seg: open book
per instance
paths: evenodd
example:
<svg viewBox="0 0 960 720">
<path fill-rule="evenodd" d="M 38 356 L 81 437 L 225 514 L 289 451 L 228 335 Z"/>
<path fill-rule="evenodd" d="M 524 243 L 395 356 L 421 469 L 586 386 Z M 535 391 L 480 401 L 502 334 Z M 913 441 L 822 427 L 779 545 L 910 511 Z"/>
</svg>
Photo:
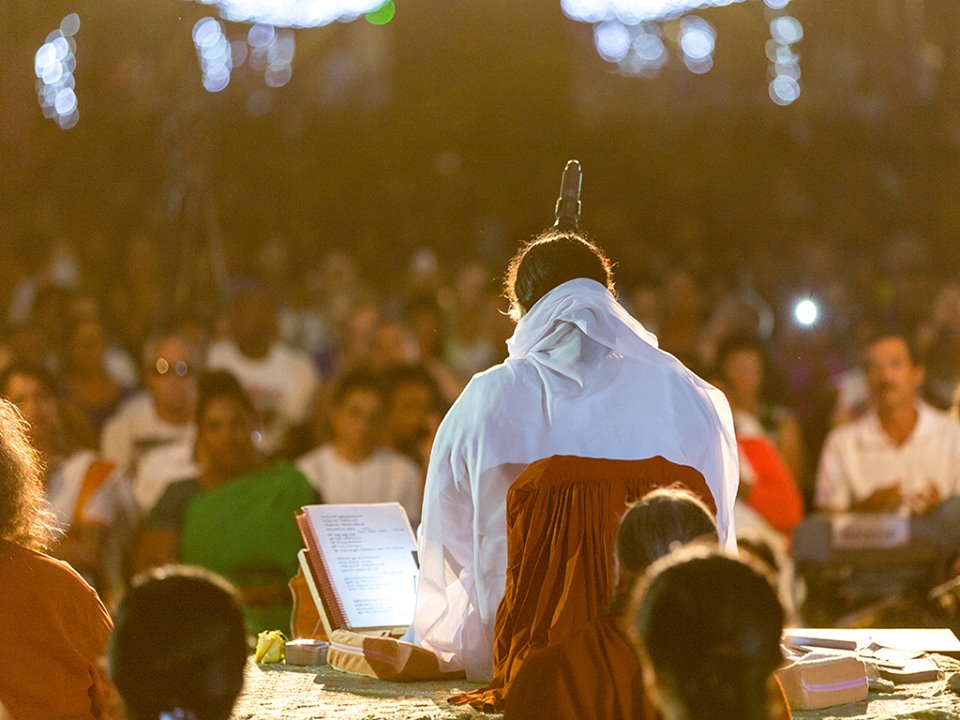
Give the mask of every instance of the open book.
<svg viewBox="0 0 960 720">
<path fill-rule="evenodd" d="M 296 517 L 307 549 L 299 554 L 300 563 L 327 634 L 339 629 L 374 635 L 402 635 L 413 620 L 415 607 L 415 585 L 418 571 L 415 538 L 404 509 L 399 503 L 312 505 L 303 507 Z"/>
</svg>

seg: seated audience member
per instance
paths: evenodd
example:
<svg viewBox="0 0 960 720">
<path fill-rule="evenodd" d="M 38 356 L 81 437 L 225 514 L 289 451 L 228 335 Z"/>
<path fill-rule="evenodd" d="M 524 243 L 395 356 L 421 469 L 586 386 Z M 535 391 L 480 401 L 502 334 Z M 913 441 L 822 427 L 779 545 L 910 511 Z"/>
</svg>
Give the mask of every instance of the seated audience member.
<svg viewBox="0 0 960 720">
<path fill-rule="evenodd" d="M 508 720 L 540 717 L 603 720 L 640 720 L 652 717 L 645 710 L 648 704 L 644 697 L 641 667 L 627 638 L 626 610 L 632 588 L 650 564 L 682 545 L 702 536 L 717 541 L 716 525 L 708 508 L 689 491 L 678 489 L 661 489 L 649 493 L 626 512 L 621 523 L 616 542 L 619 577 L 616 595 L 609 611 L 595 623 L 562 643 L 533 654 L 527 658 L 507 693 L 505 716 Z"/>
<path fill-rule="evenodd" d="M 431 375 L 420 365 L 400 365 L 387 370 L 385 377 L 387 400 L 386 418 L 384 432 L 384 444 L 391 449 L 404 454 L 419 465 L 425 473 L 433 440 L 440 420 L 440 402 L 439 391 Z"/>
<path fill-rule="evenodd" d="M 784 662 L 780 646 L 784 613 L 769 579 L 754 566 L 703 547 L 689 547 L 663 559 L 651 567 L 644 582 L 636 589 L 630 615 L 647 692 L 665 720 L 770 720 L 786 717 L 782 692 L 773 673 Z"/>
<path fill-rule="evenodd" d="M 74 409 L 86 421 L 82 436 L 77 439 L 87 447 L 98 447 L 100 434 L 106 421 L 116 410 L 126 395 L 125 389 L 113 379 L 108 371 L 105 358 L 107 347 L 105 330 L 101 320 L 85 316 L 72 322 L 67 333 L 64 362 L 60 392 L 64 406 Z"/>
<path fill-rule="evenodd" d="M 29 425 L 30 438 L 42 461 L 43 489 L 62 537 L 50 546 L 50 553 L 68 562 L 91 584 L 103 594 L 112 595 L 121 585 L 125 553 L 136 519 L 137 511 L 128 483 L 116 465 L 101 458 L 91 450 L 75 448 L 63 432 L 58 403 L 50 375 L 43 368 L 13 364 L 0 375 L 0 394 L 17 407 Z"/>
<path fill-rule="evenodd" d="M 139 576 L 118 609 L 115 630 L 110 640 L 110 675 L 121 696 L 128 720 L 156 720 L 160 718 L 183 720 L 227 720 L 242 686 L 247 654 L 247 643 L 243 615 L 236 591 L 220 577 L 199 568 L 166 566 Z"/>
<path fill-rule="evenodd" d="M 917 398 L 924 379 L 924 370 L 906 338 L 898 333 L 877 335 L 866 349 L 865 368 L 873 407 L 866 416 L 834 429 L 828 437 L 822 453 L 816 481 L 815 507 L 822 512 L 908 512 L 914 515 L 935 515 L 942 509 L 943 501 L 960 493 L 960 426 L 946 414 L 934 409 Z"/>
<path fill-rule="evenodd" d="M 113 623 L 95 591 L 68 565 L 42 552 L 56 541 L 56 519 L 45 507 L 41 459 L 29 443 L 25 424 L 12 404 L 0 399 L 0 588 L 0 638 L 0 701 L 16 720 L 48 720 L 52 718 L 106 718 L 112 691 L 101 662 Z"/>
<path fill-rule="evenodd" d="M 760 339 L 755 336 L 738 334 L 728 337 L 720 344 L 717 354 L 717 366 L 724 391 L 730 403 L 738 433 L 740 424 L 748 425 L 754 434 L 762 434 L 773 441 L 795 480 L 802 483 L 806 475 L 806 463 L 802 431 L 797 420 L 788 408 L 774 404 L 764 396 L 767 363 L 765 349 Z"/>
<path fill-rule="evenodd" d="M 803 500 L 797 485 L 798 472 L 803 472 L 802 440 L 798 424 L 785 409 L 776 407 L 761 398 L 765 361 L 763 345 L 757 337 L 748 335 L 732 335 L 722 342 L 717 353 L 720 384 L 730 402 L 738 444 L 740 464 L 740 482 L 736 509 L 737 528 L 757 526 L 769 531 L 775 530 L 787 538 L 803 517 Z"/>
<path fill-rule="evenodd" d="M 135 476 L 139 460 L 150 450 L 181 441 L 192 441 L 195 434 L 193 415 L 196 392 L 197 359 L 191 346 L 179 336 L 166 334 L 149 343 L 144 354 L 142 373 L 146 389 L 129 398 L 107 422 L 102 433 L 100 448 L 104 457 L 126 468 Z"/>
<path fill-rule="evenodd" d="M 396 501 L 403 505 L 411 522 L 415 527 L 420 518 L 421 502 L 421 470 L 412 460 L 381 445 L 381 431 L 385 402 L 384 391 L 378 377 L 364 370 L 355 370 L 343 375 L 337 383 L 333 392 L 330 416 L 332 439 L 299 459 L 297 464 L 326 503 L 368 503 Z"/>
<path fill-rule="evenodd" d="M 318 386 L 318 376 L 309 357 L 301 351 L 280 341 L 278 337 L 277 310 L 263 290 L 248 288 L 236 294 L 230 318 L 230 337 L 212 343 L 208 351 L 207 365 L 210 370 L 225 370 L 234 375 L 251 397 L 264 429 L 262 448 L 268 454 L 280 453 L 289 457 L 287 444 L 298 445 L 298 436 L 308 421 Z"/>
<path fill-rule="evenodd" d="M 286 582 L 298 571 L 296 552 L 303 546 L 294 515 L 300 507 L 316 501 L 316 494 L 301 473 L 285 461 L 268 462 L 253 442 L 256 418 L 252 402 L 232 374 L 212 371 L 198 379 L 196 452 L 199 476 L 171 484 L 146 519 L 138 544 L 134 565 L 140 570 L 176 562 L 200 566 L 222 575 L 236 585 L 244 602 L 249 631 L 253 633 L 268 629 L 287 629 L 292 603 Z"/>
</svg>

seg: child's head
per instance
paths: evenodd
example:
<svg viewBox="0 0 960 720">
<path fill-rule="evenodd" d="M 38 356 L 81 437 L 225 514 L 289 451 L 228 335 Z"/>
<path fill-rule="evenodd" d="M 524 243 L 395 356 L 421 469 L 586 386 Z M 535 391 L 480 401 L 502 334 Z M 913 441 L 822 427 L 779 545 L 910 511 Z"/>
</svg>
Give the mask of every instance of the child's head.
<svg viewBox="0 0 960 720">
<path fill-rule="evenodd" d="M 137 578 L 119 607 L 109 649 L 110 673 L 132 720 L 154 720 L 165 713 L 173 717 L 192 717 L 198 720 L 227 720 L 241 688 L 248 649 L 243 615 L 235 591 L 221 578 L 199 568 L 168 566 L 150 571 Z"/>
<path fill-rule="evenodd" d="M 737 560 L 705 546 L 692 546 L 652 564 L 643 583 L 636 590 L 630 615 L 647 685 L 666 720 L 768 720 L 771 674 L 782 662 L 780 643 L 784 614 L 773 586 L 759 564 Z"/>
<path fill-rule="evenodd" d="M 705 504 L 691 492 L 680 487 L 670 487 L 653 490 L 631 506 L 622 518 L 616 541 L 616 548 L 621 568 L 634 575 L 640 575 L 655 561 L 680 546 L 685 545 L 695 539 L 705 537 L 716 542 L 717 528 L 712 514 Z"/>
</svg>

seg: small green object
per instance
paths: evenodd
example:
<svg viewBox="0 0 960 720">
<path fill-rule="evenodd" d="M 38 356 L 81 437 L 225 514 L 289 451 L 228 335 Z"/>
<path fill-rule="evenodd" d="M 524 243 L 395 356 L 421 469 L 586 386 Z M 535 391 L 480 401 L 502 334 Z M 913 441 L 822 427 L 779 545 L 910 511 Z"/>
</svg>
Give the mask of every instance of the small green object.
<svg viewBox="0 0 960 720">
<path fill-rule="evenodd" d="M 377 9 L 367 13 L 365 16 L 368 22 L 375 25 L 384 25 L 388 23 L 394 18 L 396 10 L 394 0 L 388 0 Z"/>
</svg>

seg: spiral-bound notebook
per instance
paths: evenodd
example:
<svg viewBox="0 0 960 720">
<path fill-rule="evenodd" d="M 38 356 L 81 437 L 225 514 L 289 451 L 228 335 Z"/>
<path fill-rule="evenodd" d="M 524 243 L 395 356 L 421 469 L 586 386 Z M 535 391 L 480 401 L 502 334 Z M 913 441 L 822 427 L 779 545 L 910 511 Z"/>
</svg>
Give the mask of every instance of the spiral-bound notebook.
<svg viewBox="0 0 960 720">
<path fill-rule="evenodd" d="M 326 631 L 345 629 L 365 634 L 402 635 L 413 620 L 417 571 L 416 544 L 413 532 L 403 507 L 398 503 L 313 505 L 302 507 L 296 518 L 308 551 L 301 551 L 299 559 Z"/>
</svg>

